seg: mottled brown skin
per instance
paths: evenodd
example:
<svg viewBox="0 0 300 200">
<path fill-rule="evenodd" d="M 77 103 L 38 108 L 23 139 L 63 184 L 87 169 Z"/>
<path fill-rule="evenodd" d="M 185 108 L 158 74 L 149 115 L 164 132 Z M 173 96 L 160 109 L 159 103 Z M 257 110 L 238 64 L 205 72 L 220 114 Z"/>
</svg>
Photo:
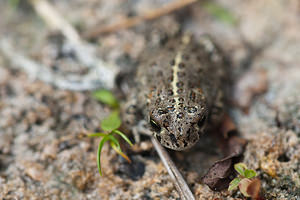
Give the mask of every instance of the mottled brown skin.
<svg viewBox="0 0 300 200">
<path fill-rule="evenodd" d="M 154 135 L 161 144 L 166 147 L 175 150 L 183 150 L 192 147 L 200 138 L 208 124 L 213 125 L 218 123 L 223 115 L 224 88 L 226 77 L 226 72 L 224 64 L 224 59 L 218 48 L 214 44 L 207 36 L 203 36 L 197 41 L 188 36 L 169 40 L 163 48 L 146 56 L 147 58 L 139 67 L 136 76 L 136 89 L 132 95 L 130 100 L 136 105 L 131 105 L 127 107 L 127 114 L 137 114 L 136 110 L 140 111 L 140 116 L 149 122 L 153 129 Z M 129 117 L 128 120 L 137 120 Z"/>
</svg>

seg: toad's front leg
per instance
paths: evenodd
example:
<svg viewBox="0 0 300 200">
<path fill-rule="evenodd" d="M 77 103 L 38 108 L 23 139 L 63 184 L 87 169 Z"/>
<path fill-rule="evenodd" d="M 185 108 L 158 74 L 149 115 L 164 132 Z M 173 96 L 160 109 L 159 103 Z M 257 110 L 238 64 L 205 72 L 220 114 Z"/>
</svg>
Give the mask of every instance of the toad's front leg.
<svg viewBox="0 0 300 200">
<path fill-rule="evenodd" d="M 139 127 L 141 127 L 140 123 L 143 119 L 141 111 L 138 106 L 138 102 L 136 97 L 136 93 L 132 93 L 129 97 L 127 101 L 121 106 L 121 116 L 124 122 L 122 125 L 122 128 L 124 132 L 128 133 L 132 132 L 136 143 L 139 143 L 140 141 Z"/>
</svg>

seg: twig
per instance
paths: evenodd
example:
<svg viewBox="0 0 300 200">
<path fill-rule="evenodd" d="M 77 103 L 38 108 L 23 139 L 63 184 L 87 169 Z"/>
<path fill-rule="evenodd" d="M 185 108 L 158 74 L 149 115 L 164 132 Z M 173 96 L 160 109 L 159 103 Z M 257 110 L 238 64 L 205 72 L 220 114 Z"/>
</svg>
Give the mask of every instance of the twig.
<svg viewBox="0 0 300 200">
<path fill-rule="evenodd" d="M 151 140 L 153 144 L 163 163 L 172 179 L 173 180 L 178 191 L 180 193 L 181 199 L 188 200 L 193 200 L 195 199 L 192 193 L 184 179 L 172 160 L 171 159 L 166 151 L 154 137 L 151 137 Z"/>
<path fill-rule="evenodd" d="M 156 139 L 152 136 L 152 132 L 144 127 L 145 122 L 141 121 L 138 127 L 138 131 L 143 134 L 150 136 L 155 149 L 156 150 L 158 154 L 169 174 L 171 178 L 174 183 L 176 188 L 179 193 L 182 200 L 195 200 L 193 193 L 192 193 L 183 177 L 170 157 L 167 152 Z"/>
<path fill-rule="evenodd" d="M 196 2 L 198 0 L 177 0 L 177 1 L 167 4 L 158 9 L 149 11 L 143 15 L 129 18 L 126 18 L 114 24 L 103 27 L 97 27 L 92 30 L 88 31 L 87 32 L 83 34 L 84 38 L 92 39 L 97 37 L 101 34 L 113 32 L 117 31 L 117 30 L 129 28 L 135 26 L 144 21 L 148 20 L 152 20 L 171 13 L 184 7 Z"/>
<path fill-rule="evenodd" d="M 30 0 L 31 3 L 36 11 L 44 20 L 49 26 L 49 27 L 60 31 L 65 37 L 74 51 L 80 63 L 89 68 L 91 72 L 89 73 L 93 73 L 97 72 L 95 79 L 88 81 L 91 82 L 95 82 L 96 85 L 90 85 L 93 87 L 82 86 L 81 88 L 89 89 L 93 89 L 97 87 L 101 87 L 104 88 L 109 89 L 113 88 L 115 80 L 116 75 L 118 72 L 118 68 L 102 61 L 101 59 L 98 59 L 95 53 L 95 48 L 81 39 L 79 35 L 69 22 L 66 21 L 47 0 Z M 92 75 L 89 77 L 93 77 Z"/>
<path fill-rule="evenodd" d="M 67 22 L 55 9 L 48 1 L 44 0 L 32 0 L 30 1 L 39 16 L 41 16 L 50 27 L 54 29 L 60 30 L 65 37 L 71 42 L 75 44 L 79 44 L 82 43 L 82 42 L 79 35 L 76 30 L 72 27 L 72 25 Z"/>
</svg>

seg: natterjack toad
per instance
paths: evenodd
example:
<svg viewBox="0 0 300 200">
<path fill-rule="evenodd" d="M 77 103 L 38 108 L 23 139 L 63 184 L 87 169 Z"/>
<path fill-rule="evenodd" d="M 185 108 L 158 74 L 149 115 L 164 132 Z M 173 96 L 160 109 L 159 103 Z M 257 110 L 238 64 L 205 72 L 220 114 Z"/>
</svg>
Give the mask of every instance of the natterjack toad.
<svg viewBox="0 0 300 200">
<path fill-rule="evenodd" d="M 223 116 L 224 87 L 227 74 L 224 56 L 208 36 L 202 36 L 197 40 L 190 36 L 186 36 L 170 39 L 160 50 L 150 53 L 137 69 L 135 81 L 135 88 L 130 96 L 129 100 L 125 107 L 125 112 L 124 119 L 127 124 L 132 127 L 142 118 L 148 122 L 152 127 L 154 135 L 161 144 L 166 147 L 175 150 L 183 150 L 192 147 L 202 136 L 207 125 L 216 125 Z"/>
</svg>

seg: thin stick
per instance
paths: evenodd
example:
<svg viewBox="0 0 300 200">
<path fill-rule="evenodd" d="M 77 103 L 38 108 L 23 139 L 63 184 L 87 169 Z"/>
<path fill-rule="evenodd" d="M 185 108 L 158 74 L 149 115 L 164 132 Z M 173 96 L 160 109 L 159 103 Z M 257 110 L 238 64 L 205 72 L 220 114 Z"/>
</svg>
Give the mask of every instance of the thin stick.
<svg viewBox="0 0 300 200">
<path fill-rule="evenodd" d="M 138 132 L 142 134 L 144 134 L 150 137 L 154 147 L 163 163 L 169 174 L 171 178 L 174 183 L 176 188 L 180 195 L 180 198 L 184 200 L 193 200 L 195 199 L 192 192 L 191 191 L 183 177 L 170 157 L 165 149 L 161 145 L 153 136 L 152 132 L 144 126 L 146 125 L 145 121 L 141 121 L 137 127 L 136 127 Z"/>
<path fill-rule="evenodd" d="M 87 32 L 83 34 L 85 38 L 87 38 L 91 39 L 96 38 L 101 34 L 113 32 L 123 29 L 129 28 L 135 26 L 144 21 L 148 20 L 152 20 L 171 13 L 182 8 L 192 4 L 196 2 L 198 0 L 177 0 L 177 1 L 167 4 L 158 9 L 149 11 L 143 15 L 130 18 L 126 18 L 114 24 L 102 27 L 97 27 L 92 30 L 88 31 Z"/>
<path fill-rule="evenodd" d="M 54 29 L 60 30 L 65 37 L 73 43 L 82 43 L 81 39 L 79 35 L 76 30 L 72 27 L 72 25 L 65 20 L 55 9 L 48 1 L 44 0 L 30 0 L 31 3 L 35 9 L 38 15 L 42 17 L 49 26 L 50 27 Z"/>
<path fill-rule="evenodd" d="M 166 151 L 154 137 L 151 137 L 151 140 L 155 148 L 163 163 L 172 179 L 175 184 L 175 186 L 181 197 L 181 199 L 188 200 L 193 200 L 195 199 L 192 193 L 184 179 L 172 160 Z"/>
</svg>

